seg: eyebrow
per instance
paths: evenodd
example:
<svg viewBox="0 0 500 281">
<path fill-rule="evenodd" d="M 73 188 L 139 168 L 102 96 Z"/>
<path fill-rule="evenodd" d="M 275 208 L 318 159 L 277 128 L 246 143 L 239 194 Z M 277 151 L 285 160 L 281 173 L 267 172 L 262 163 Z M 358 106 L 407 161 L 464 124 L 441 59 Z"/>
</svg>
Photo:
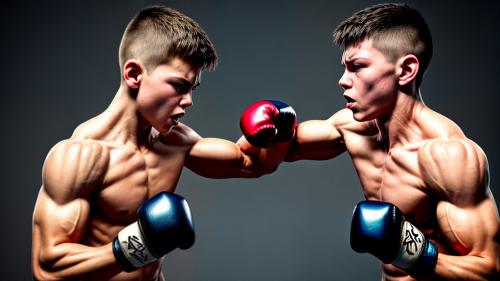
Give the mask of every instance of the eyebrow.
<svg viewBox="0 0 500 281">
<path fill-rule="evenodd" d="M 192 88 L 196 87 L 200 85 L 199 79 L 195 78 L 196 79 L 192 82 L 182 77 L 174 77 L 173 80 L 174 80 L 178 83 L 181 83 L 183 87 L 188 87 Z"/>
<path fill-rule="evenodd" d="M 342 58 L 341 63 L 343 65 L 347 64 L 351 64 L 356 61 L 359 60 L 363 60 L 368 59 L 368 58 L 360 56 L 355 56 L 349 59 L 345 59 L 345 57 Z"/>
</svg>

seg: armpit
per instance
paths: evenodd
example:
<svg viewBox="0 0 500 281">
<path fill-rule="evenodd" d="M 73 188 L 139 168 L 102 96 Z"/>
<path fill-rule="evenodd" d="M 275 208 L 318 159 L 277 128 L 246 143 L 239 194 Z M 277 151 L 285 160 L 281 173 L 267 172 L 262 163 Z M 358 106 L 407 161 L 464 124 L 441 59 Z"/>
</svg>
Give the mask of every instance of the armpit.
<svg viewBox="0 0 500 281">
<path fill-rule="evenodd" d="M 436 192 L 438 196 L 445 200 L 449 201 L 458 206 L 466 206 L 470 204 L 474 204 L 485 197 L 488 189 L 488 165 L 486 157 L 481 149 L 476 144 L 469 140 L 465 139 L 439 139 L 426 142 L 419 150 L 419 164 L 425 183 Z"/>
</svg>

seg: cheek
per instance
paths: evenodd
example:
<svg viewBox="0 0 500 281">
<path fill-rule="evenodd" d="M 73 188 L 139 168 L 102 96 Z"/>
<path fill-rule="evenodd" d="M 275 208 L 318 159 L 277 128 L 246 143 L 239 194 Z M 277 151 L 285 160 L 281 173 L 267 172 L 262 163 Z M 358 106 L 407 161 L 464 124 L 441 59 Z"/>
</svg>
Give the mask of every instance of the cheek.
<svg viewBox="0 0 500 281">
<path fill-rule="evenodd" d="M 396 90 L 397 86 L 396 82 L 393 77 L 392 73 L 388 72 L 381 75 L 379 72 L 377 76 L 370 77 L 365 80 L 364 87 L 365 92 L 374 98 L 382 98 L 390 94 Z"/>
<path fill-rule="evenodd" d="M 388 95 L 393 92 L 394 88 L 394 83 L 393 85 L 392 81 L 385 81 L 383 80 L 378 83 L 375 84 L 373 90 L 376 94 L 378 96 L 384 97 Z"/>
<path fill-rule="evenodd" d="M 151 111 L 160 111 L 165 109 L 165 105 L 167 105 L 172 98 L 169 94 L 168 88 L 164 84 L 160 83 L 152 83 L 155 81 L 145 81 L 141 86 L 139 90 L 137 98 L 137 102 L 140 108 L 144 110 Z"/>
<path fill-rule="evenodd" d="M 153 97 L 153 95 L 142 89 L 141 89 L 138 94 L 137 99 L 137 104 L 140 111 L 149 116 L 151 112 L 152 112 L 158 107 L 157 102 Z"/>
</svg>

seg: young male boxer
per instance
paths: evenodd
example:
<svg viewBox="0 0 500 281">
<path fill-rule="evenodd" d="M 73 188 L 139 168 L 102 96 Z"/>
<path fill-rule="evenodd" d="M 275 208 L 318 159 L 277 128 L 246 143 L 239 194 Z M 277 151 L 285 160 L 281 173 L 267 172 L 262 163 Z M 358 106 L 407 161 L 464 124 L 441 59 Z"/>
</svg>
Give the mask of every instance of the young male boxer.
<svg viewBox="0 0 500 281">
<path fill-rule="evenodd" d="M 176 248 L 188 249 L 194 242 L 194 230 L 188 203 L 181 197 L 174 194 L 182 169 L 186 167 L 201 175 L 214 178 L 227 177 L 255 177 L 271 171 L 276 165 L 270 153 L 259 155 L 259 151 L 242 141 L 241 146 L 226 140 L 200 137 L 194 130 L 179 121 L 193 103 L 191 93 L 199 85 L 202 70 L 214 68 L 217 60 L 216 52 L 206 33 L 194 20 L 170 8 L 155 6 L 143 9 L 129 23 L 122 37 L 119 54 L 121 84 L 112 102 L 104 112 L 78 126 L 71 137 L 56 144 L 48 154 L 44 164 L 42 184 L 33 213 L 32 242 L 32 271 L 35 280 L 164 280 L 161 270 L 164 255 Z M 290 111 L 280 111 L 279 105 L 269 102 L 276 115 L 291 121 L 289 131 L 293 131 L 296 116 Z M 277 151 L 283 145 L 276 144 Z"/>
<path fill-rule="evenodd" d="M 370 252 L 382 261 L 383 280 L 499 280 L 500 260 L 500 226 L 497 208 L 489 187 L 489 175 L 487 158 L 481 148 L 466 136 L 456 123 L 426 106 L 420 95 L 420 85 L 432 56 L 431 34 L 423 18 L 415 9 L 403 4 L 379 4 L 357 12 L 340 24 L 333 34 L 335 42 L 344 47 L 342 62 L 346 70 L 338 82 L 347 101 L 346 107 L 325 120 L 313 120 L 300 123 L 288 143 L 288 152 L 282 155 L 274 154 L 275 162 L 304 159 L 321 160 L 330 159 L 344 152 L 349 153 L 360 180 L 367 201 L 360 202 L 354 210 L 351 231 L 351 247 L 358 252 Z M 258 147 L 264 147 L 273 140 L 272 115 L 261 114 L 258 102 L 243 113 L 242 128 L 249 142 Z"/>
</svg>

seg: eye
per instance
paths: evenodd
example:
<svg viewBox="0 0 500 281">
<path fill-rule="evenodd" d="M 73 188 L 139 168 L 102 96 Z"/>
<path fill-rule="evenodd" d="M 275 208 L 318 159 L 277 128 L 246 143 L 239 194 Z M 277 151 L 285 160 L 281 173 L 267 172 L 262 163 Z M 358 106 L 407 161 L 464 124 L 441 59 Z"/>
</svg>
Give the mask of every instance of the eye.
<svg viewBox="0 0 500 281">
<path fill-rule="evenodd" d="M 168 83 L 171 85 L 178 94 L 183 94 L 187 92 L 188 92 L 189 88 L 185 86 L 185 84 L 184 83 L 180 83 L 175 81 L 169 81 Z"/>
<path fill-rule="evenodd" d="M 357 72 L 361 70 L 364 66 L 360 64 L 350 63 L 351 64 L 346 64 L 347 70 L 351 72 Z"/>
<path fill-rule="evenodd" d="M 169 80 L 168 84 L 173 87 L 175 91 L 180 91 L 178 90 L 182 87 L 181 86 L 179 83 L 170 81 Z"/>
<path fill-rule="evenodd" d="M 193 91 L 197 90 L 200 85 L 200 83 L 196 83 L 192 88 L 191 90 Z"/>
</svg>

